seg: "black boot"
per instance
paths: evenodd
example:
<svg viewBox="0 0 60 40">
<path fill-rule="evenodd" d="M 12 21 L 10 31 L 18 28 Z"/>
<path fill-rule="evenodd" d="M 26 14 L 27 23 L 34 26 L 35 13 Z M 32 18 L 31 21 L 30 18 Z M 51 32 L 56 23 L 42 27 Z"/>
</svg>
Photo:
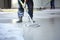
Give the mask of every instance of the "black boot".
<svg viewBox="0 0 60 40">
<path fill-rule="evenodd" d="M 22 23 L 22 17 L 19 17 L 19 21 L 16 22 L 18 23 Z"/>
</svg>

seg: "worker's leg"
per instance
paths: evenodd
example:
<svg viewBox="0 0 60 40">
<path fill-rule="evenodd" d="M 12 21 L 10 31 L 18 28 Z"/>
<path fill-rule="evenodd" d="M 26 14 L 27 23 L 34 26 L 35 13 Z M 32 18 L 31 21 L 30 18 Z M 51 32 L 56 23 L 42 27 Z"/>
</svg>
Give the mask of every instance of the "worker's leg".
<svg viewBox="0 0 60 40">
<path fill-rule="evenodd" d="M 18 11 L 18 15 L 19 21 L 17 21 L 18 23 L 22 22 L 22 18 L 24 14 L 24 10 L 20 2 L 19 1 L 19 0 L 18 1 L 19 6 Z M 23 0 L 21 1 L 24 2 Z"/>
<path fill-rule="evenodd" d="M 28 13 L 30 16 L 32 20 L 33 18 L 33 1 L 29 0 L 27 3 L 28 9 Z"/>
</svg>

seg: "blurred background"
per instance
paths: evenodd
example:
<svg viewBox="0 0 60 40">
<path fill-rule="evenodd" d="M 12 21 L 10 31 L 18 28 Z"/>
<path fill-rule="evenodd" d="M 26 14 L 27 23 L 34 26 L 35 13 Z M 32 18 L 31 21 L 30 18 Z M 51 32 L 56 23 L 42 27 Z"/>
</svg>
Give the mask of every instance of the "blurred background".
<svg viewBox="0 0 60 40">
<path fill-rule="evenodd" d="M 11 10 L 14 10 L 16 12 L 18 7 L 18 3 L 17 0 L 0 0 L 0 11 L 11 11 Z M 33 0 L 34 1 L 34 9 L 40 9 L 41 8 L 49 9 L 50 8 L 50 0 Z M 59 9 L 60 8 L 60 0 L 55 0 L 55 7 Z M 8 10 L 5 9 L 8 9 Z M 1 9 L 2 9 L 2 10 Z M 4 10 L 3 10 L 4 9 Z M 16 10 L 15 10 L 16 9 Z"/>
</svg>

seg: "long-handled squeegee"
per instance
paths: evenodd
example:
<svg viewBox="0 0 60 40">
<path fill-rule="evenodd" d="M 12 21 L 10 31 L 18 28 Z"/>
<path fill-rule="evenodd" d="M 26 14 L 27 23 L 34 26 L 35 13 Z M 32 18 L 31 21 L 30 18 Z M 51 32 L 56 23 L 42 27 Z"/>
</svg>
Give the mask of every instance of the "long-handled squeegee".
<svg viewBox="0 0 60 40">
<path fill-rule="evenodd" d="M 28 16 L 30 20 L 30 22 L 26 24 L 26 26 L 31 27 L 40 27 L 40 24 L 37 23 L 32 20 L 29 14 L 28 15 Z M 23 8 L 25 9 L 23 10 L 27 10 L 26 5 L 26 0 L 24 3 L 20 0 L 20 4 L 21 3 Z"/>
</svg>

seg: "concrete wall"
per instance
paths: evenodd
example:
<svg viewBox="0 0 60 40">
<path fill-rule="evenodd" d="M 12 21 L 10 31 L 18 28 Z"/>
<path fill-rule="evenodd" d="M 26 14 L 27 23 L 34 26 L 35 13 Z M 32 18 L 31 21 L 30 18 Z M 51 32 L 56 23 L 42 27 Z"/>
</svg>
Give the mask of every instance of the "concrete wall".
<svg viewBox="0 0 60 40">
<path fill-rule="evenodd" d="M 60 0 L 55 0 L 55 5 L 56 7 L 60 7 Z"/>
<path fill-rule="evenodd" d="M 41 6 L 41 0 L 33 0 L 34 4 L 34 8 L 40 8 Z"/>
<path fill-rule="evenodd" d="M 50 3 L 48 3 L 49 2 L 49 0 L 34 0 L 34 8 L 40 8 L 40 7 L 50 7 Z M 60 7 L 60 0 L 55 0 L 55 5 L 56 7 Z M 48 4 L 47 4 L 48 3 Z"/>
<path fill-rule="evenodd" d="M 18 8 L 18 1 L 16 0 L 12 0 L 11 4 L 12 2 L 11 8 Z"/>
<path fill-rule="evenodd" d="M 47 4 L 45 4 L 49 1 L 47 0 L 34 0 L 34 8 L 46 7 L 49 6 L 47 7 L 51 6 L 49 4 L 51 3 Z"/>
</svg>

